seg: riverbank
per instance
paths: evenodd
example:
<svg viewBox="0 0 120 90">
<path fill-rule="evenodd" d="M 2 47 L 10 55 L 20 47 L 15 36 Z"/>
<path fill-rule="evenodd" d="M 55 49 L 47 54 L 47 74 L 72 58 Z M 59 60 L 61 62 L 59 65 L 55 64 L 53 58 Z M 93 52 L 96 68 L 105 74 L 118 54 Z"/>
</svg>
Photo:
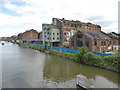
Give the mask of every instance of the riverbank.
<svg viewBox="0 0 120 90">
<path fill-rule="evenodd" d="M 75 54 L 66 53 L 55 50 L 50 50 L 52 49 L 48 50 L 44 50 L 46 49 L 43 47 L 36 46 L 32 46 L 24 44 L 18 43 L 19 45 L 25 47 L 41 51 L 42 52 L 48 53 L 49 54 L 56 55 L 66 58 L 73 60 L 77 62 L 92 66 L 93 66 L 105 69 L 117 72 L 119 72 L 119 68 L 120 64 L 119 62 L 120 58 L 119 56 L 107 56 L 103 57 L 87 52 L 89 51 L 85 48 L 81 48 L 80 51 L 82 51 Z"/>
</svg>

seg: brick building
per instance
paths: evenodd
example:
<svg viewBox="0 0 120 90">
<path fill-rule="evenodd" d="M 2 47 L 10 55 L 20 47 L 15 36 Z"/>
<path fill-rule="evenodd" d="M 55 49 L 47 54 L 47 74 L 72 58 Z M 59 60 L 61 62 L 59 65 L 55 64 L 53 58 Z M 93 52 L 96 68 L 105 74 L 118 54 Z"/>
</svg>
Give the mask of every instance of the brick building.
<svg viewBox="0 0 120 90">
<path fill-rule="evenodd" d="M 51 28 L 52 25 L 52 28 L 57 28 L 56 31 L 57 32 L 58 31 L 60 37 L 57 36 L 55 36 L 61 40 L 56 41 L 59 42 L 58 45 L 58 46 L 63 47 L 64 46 L 68 46 L 69 45 L 69 41 L 70 37 L 72 37 L 75 33 L 75 32 L 79 30 L 84 31 L 97 32 L 101 31 L 101 27 L 99 25 L 95 25 L 91 23 L 86 23 L 78 21 L 69 20 L 65 20 L 63 17 L 63 19 L 53 18 L 52 20 L 52 24 L 46 24 L 48 28 L 49 26 Z M 44 32 L 45 31 L 44 26 L 46 25 L 42 25 L 42 32 Z M 42 34 L 43 36 L 43 42 L 46 40 L 44 39 L 46 35 L 44 33 Z M 47 36 L 49 36 L 48 34 Z M 55 33 L 55 30 L 54 31 Z"/>
<path fill-rule="evenodd" d="M 102 31 L 101 30 L 101 26 L 90 23 L 85 23 L 80 21 L 66 20 L 63 18 L 64 19 L 53 18 L 52 20 L 52 24 L 56 26 L 60 29 L 60 33 L 61 35 L 60 36 L 62 37 L 60 41 L 60 46 L 69 45 L 69 41 L 70 37 L 72 37 L 76 31 L 80 30 L 83 31 L 98 32 Z"/>
<path fill-rule="evenodd" d="M 107 34 L 110 38 L 112 38 L 111 42 L 111 46 L 110 44 L 112 50 L 117 51 L 115 50 L 120 50 L 120 34 L 114 33 L 116 32 L 112 32 Z"/>
<path fill-rule="evenodd" d="M 20 33 L 16 36 L 18 37 L 18 42 L 21 42 L 22 44 L 22 34 L 24 33 Z"/>
<path fill-rule="evenodd" d="M 31 30 L 27 30 L 27 31 L 22 33 L 22 38 L 23 42 L 33 42 L 38 40 L 38 32 L 36 30 L 32 29 Z"/>
<path fill-rule="evenodd" d="M 66 46 L 70 48 L 74 48 L 77 49 L 83 46 L 87 46 L 88 47 L 90 51 L 98 52 L 102 52 L 109 51 L 118 50 L 119 46 L 118 48 L 119 44 L 120 46 L 119 42 L 120 38 L 117 37 L 119 37 L 116 33 L 112 33 L 112 35 L 110 34 L 106 34 L 106 33 L 101 31 L 101 26 L 93 24 L 88 22 L 89 23 L 85 23 L 80 21 L 66 20 L 63 18 L 64 19 L 53 18 L 52 20 L 52 24 L 43 24 L 42 27 L 42 38 L 44 43 L 44 41 L 49 42 L 53 42 L 49 39 L 54 38 L 50 34 L 53 32 L 51 31 L 57 32 L 58 30 L 59 36 L 54 36 L 54 37 L 55 38 L 59 37 L 59 40 L 57 42 L 57 46 L 62 47 Z M 48 28 L 53 28 L 49 30 Z M 53 29 L 55 30 L 52 30 Z"/>
<path fill-rule="evenodd" d="M 34 42 L 37 43 L 42 44 L 42 31 L 38 33 L 38 40 Z"/>
<path fill-rule="evenodd" d="M 38 38 L 41 42 L 42 41 L 42 31 L 38 33 Z"/>
<path fill-rule="evenodd" d="M 83 46 L 87 46 L 88 47 L 90 51 L 99 52 L 103 52 L 115 50 L 118 50 L 118 40 L 114 40 L 110 37 L 102 32 L 89 32 L 81 31 L 77 31 L 73 36 L 73 38 L 72 36 L 70 40 L 69 43 L 70 41 L 70 46 L 68 47 L 77 49 Z"/>
<path fill-rule="evenodd" d="M 19 38 L 15 35 L 14 35 L 10 37 L 10 41 L 12 42 L 16 42 L 18 39 Z"/>
</svg>

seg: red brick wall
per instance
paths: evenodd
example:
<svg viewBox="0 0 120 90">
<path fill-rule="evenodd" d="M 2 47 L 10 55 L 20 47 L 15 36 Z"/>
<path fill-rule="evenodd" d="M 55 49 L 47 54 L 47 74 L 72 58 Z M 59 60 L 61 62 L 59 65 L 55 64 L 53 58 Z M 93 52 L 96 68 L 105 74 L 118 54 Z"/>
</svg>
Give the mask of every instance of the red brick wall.
<svg viewBox="0 0 120 90">
<path fill-rule="evenodd" d="M 57 26 L 60 28 L 61 32 L 61 41 L 60 46 L 63 47 L 63 42 L 66 42 L 63 40 L 65 40 L 64 36 L 65 38 L 64 31 L 78 30 L 88 31 L 95 32 L 100 32 L 101 30 L 101 28 L 97 27 L 97 26 L 92 24 L 88 24 L 88 27 L 86 23 L 80 23 L 81 25 L 81 27 L 79 27 L 75 28 L 73 25 L 73 27 L 70 25 L 66 25 L 57 19 L 56 18 L 57 22 Z"/>
<path fill-rule="evenodd" d="M 89 36 L 85 35 L 80 32 L 76 33 L 72 38 L 71 36 L 70 42 L 70 46 L 69 47 L 71 48 L 78 49 L 83 46 L 86 46 L 86 42 L 89 42 L 89 47 L 88 47 L 90 52 L 91 50 L 92 52 L 93 46 L 93 41 Z M 78 46 L 78 42 L 82 42 L 82 46 Z M 82 38 L 78 38 L 77 35 L 78 35 L 81 34 L 82 36 Z"/>
<path fill-rule="evenodd" d="M 89 41 L 89 48 L 88 46 L 89 50 L 89 51 L 100 52 L 109 51 L 108 47 L 110 46 L 110 41 L 111 41 L 111 45 L 114 46 L 114 45 L 118 45 L 118 40 L 98 40 L 94 40 L 88 36 L 84 34 L 83 34 L 80 32 L 76 33 L 73 37 L 70 38 L 70 46 L 69 47 L 71 48 L 78 49 L 83 46 L 86 46 L 85 42 L 88 41 Z M 84 36 L 81 38 L 77 38 L 77 35 L 81 33 L 82 35 Z M 77 42 L 81 41 L 82 42 L 82 46 L 78 46 L 77 43 Z M 97 43 L 95 46 L 95 41 Z"/>
<path fill-rule="evenodd" d="M 95 40 L 97 43 L 96 47 L 94 44 L 94 48 L 93 51 L 98 52 L 109 51 L 108 47 L 111 46 L 119 45 L 118 44 L 118 40 L 114 40 L 110 39 L 112 40 Z M 106 42 L 106 45 L 101 45 L 101 42 Z M 111 44 L 110 45 L 110 43 L 111 43 Z"/>
<path fill-rule="evenodd" d="M 58 19 L 56 19 L 57 21 L 57 26 L 60 28 L 61 32 L 60 30 L 61 34 L 61 38 L 60 47 L 63 47 L 63 42 L 66 42 L 63 40 L 65 40 L 64 36 L 65 38 L 64 31 L 77 30 L 89 31 L 93 32 L 97 32 L 101 31 L 101 28 L 96 26 L 97 25 L 91 24 L 86 25 L 88 24 L 86 23 L 81 23 L 80 21 L 81 27 L 79 27 L 75 28 L 73 25 L 73 27 L 70 25 L 66 25 L 63 23 Z"/>
<path fill-rule="evenodd" d="M 32 29 L 32 30 L 27 31 L 22 34 L 23 40 L 28 42 L 32 40 L 38 39 L 38 32 Z"/>
<path fill-rule="evenodd" d="M 109 40 L 95 40 L 97 42 L 97 45 L 96 46 L 94 45 L 94 50 L 95 52 L 103 52 L 103 51 L 108 51 Z M 104 45 L 105 42 L 106 44 Z M 102 42 L 103 42 L 103 43 Z M 102 43 L 102 44 L 101 43 Z"/>
</svg>

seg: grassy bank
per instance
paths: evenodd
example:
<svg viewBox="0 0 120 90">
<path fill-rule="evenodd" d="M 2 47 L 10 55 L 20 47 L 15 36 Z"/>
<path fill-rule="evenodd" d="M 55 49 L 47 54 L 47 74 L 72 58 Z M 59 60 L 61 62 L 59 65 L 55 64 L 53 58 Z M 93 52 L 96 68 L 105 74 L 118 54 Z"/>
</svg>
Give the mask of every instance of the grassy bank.
<svg viewBox="0 0 120 90">
<path fill-rule="evenodd" d="M 76 61 L 80 63 L 86 64 L 87 65 L 94 66 L 110 70 L 117 72 L 119 72 L 120 62 L 119 64 L 120 60 L 119 62 L 120 58 L 120 56 L 108 56 L 102 57 L 89 52 L 88 53 L 88 49 L 87 47 L 83 47 L 79 49 L 80 51 L 78 53 L 74 54 L 61 52 L 56 50 L 48 50 L 47 53 L 54 55 L 56 55 L 66 58 Z M 46 52 L 45 48 L 43 47 L 35 46 L 31 46 L 24 44 L 19 44 L 19 45 L 33 49 L 38 50 L 42 52 Z"/>
</svg>

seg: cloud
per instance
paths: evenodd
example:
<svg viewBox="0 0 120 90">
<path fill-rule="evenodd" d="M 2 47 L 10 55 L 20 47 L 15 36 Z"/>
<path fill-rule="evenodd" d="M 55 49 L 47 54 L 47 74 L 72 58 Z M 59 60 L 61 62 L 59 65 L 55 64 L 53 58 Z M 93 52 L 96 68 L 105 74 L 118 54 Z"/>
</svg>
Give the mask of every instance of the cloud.
<svg viewBox="0 0 120 90">
<path fill-rule="evenodd" d="M 102 21 L 98 20 L 100 21 L 94 21 L 94 23 L 99 24 L 103 27 L 108 27 L 117 22 L 118 21 L 113 21 L 101 20 Z"/>
<path fill-rule="evenodd" d="M 5 31 L 11 30 L 9 31 L 14 30 L 10 33 L 6 35 L 8 35 L 11 36 L 15 30 L 16 33 L 18 33 L 22 31 L 28 30 L 32 28 L 38 30 L 36 31 L 41 31 L 42 29 L 42 23 L 51 23 L 53 17 L 58 18 L 64 18 L 70 20 L 79 20 L 83 22 L 89 22 L 97 24 L 99 24 L 102 26 L 102 30 L 105 31 L 107 31 L 104 29 L 111 29 L 114 31 L 117 31 L 112 29 L 116 28 L 117 28 L 117 25 L 115 21 L 117 21 L 118 12 L 117 8 L 118 2 L 120 0 L 104 0 L 104 3 L 108 3 L 104 5 L 102 0 L 50 0 L 52 1 L 48 0 L 2 0 L 2 6 L 0 3 L 1 8 L 5 8 L 0 12 L 0 29 L 0 33 Z M 0 36 L 5 35 L 1 33 Z"/>
<path fill-rule="evenodd" d="M 104 16 L 93 16 L 91 17 L 85 18 L 90 21 L 94 21 L 103 20 Z"/>
<path fill-rule="evenodd" d="M 118 21 L 119 20 L 114 19 L 116 18 L 109 19 L 104 16 L 91 16 L 93 17 L 89 17 L 85 19 L 89 22 L 93 22 L 91 23 L 97 24 L 101 26 L 103 31 L 108 32 L 109 32 L 113 31 L 118 33 L 118 23 L 117 25 Z"/>
</svg>

